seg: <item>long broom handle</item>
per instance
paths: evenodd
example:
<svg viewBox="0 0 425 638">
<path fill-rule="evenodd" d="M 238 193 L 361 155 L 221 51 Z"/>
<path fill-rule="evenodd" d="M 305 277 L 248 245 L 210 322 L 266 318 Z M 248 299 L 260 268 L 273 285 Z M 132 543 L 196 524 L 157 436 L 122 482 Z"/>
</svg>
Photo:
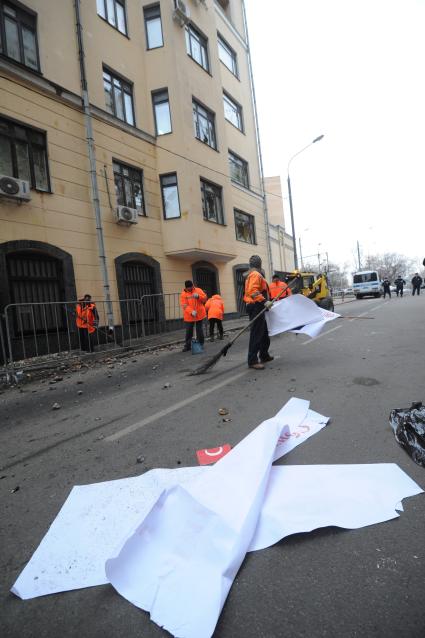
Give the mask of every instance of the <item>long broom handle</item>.
<svg viewBox="0 0 425 638">
<path fill-rule="evenodd" d="M 257 315 L 230 340 L 226 345 L 228 350 L 238 338 L 253 325 L 254 322 L 268 310 L 267 308 L 263 308 Z M 283 293 L 286 291 L 286 287 L 278 296 L 271 300 L 272 304 L 279 300 Z M 297 278 L 294 278 L 289 282 L 288 287 L 291 288 L 291 284 L 295 282 Z"/>
</svg>

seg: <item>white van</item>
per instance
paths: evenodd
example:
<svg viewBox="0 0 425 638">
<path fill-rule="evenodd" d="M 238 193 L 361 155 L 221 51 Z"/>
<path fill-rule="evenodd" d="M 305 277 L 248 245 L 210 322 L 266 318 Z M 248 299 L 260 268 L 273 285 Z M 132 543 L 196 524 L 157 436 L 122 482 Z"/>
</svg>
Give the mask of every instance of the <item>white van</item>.
<svg viewBox="0 0 425 638">
<path fill-rule="evenodd" d="M 353 291 L 357 299 L 360 299 L 367 296 L 372 296 L 377 298 L 381 297 L 383 290 L 378 271 L 359 271 L 353 274 Z"/>
</svg>

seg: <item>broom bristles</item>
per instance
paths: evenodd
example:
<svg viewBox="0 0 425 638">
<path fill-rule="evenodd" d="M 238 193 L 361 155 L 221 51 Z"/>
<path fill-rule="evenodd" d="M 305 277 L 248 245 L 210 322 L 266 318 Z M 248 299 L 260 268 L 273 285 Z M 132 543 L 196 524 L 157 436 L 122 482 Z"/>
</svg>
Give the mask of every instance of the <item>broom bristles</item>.
<svg viewBox="0 0 425 638">
<path fill-rule="evenodd" d="M 212 357 L 205 363 L 189 373 L 189 376 L 193 376 L 202 374 L 206 372 L 210 368 L 216 364 L 222 356 L 226 356 L 227 352 L 233 343 L 228 343 L 216 354 Z"/>
</svg>

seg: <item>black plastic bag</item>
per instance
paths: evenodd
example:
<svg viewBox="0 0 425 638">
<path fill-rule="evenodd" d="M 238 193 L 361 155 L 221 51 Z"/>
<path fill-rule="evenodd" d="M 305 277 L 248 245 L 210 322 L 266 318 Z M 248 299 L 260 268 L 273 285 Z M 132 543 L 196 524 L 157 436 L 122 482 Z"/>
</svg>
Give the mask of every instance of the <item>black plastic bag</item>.
<svg viewBox="0 0 425 638">
<path fill-rule="evenodd" d="M 389 418 L 390 425 L 394 431 L 396 440 L 407 452 L 418 465 L 425 467 L 425 407 L 419 402 L 412 404 L 411 408 L 401 409 L 395 409 L 391 411 Z"/>
</svg>

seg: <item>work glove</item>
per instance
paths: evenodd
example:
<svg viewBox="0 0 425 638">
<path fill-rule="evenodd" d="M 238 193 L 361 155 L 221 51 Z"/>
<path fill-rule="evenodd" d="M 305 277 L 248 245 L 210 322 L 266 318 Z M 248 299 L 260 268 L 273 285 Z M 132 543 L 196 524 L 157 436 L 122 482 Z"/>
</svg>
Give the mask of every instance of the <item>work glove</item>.
<svg viewBox="0 0 425 638">
<path fill-rule="evenodd" d="M 196 299 L 200 298 L 199 297 L 199 294 L 197 293 L 193 293 L 192 297 Z"/>
<path fill-rule="evenodd" d="M 266 301 L 264 305 L 267 311 L 269 311 L 272 306 L 273 306 L 273 302 L 269 300 L 267 301 Z"/>
<path fill-rule="evenodd" d="M 191 313 L 192 316 L 195 317 L 197 316 L 197 311 L 195 310 L 194 309 Z"/>
</svg>

